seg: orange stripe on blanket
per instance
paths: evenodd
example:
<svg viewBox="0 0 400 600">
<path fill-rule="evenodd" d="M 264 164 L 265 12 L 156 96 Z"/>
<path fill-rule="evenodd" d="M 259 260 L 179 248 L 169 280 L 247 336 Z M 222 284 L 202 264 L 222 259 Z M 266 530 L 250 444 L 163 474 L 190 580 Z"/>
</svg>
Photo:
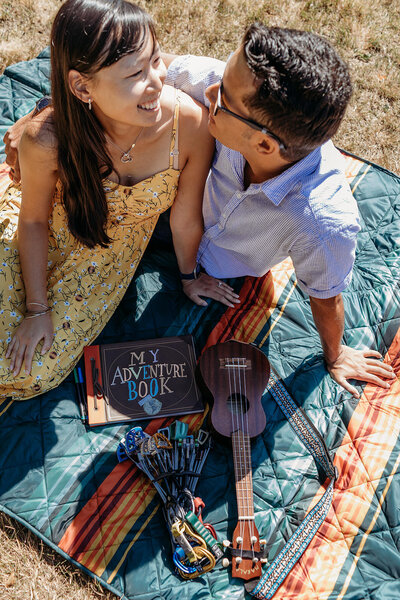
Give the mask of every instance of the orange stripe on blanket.
<svg viewBox="0 0 400 600">
<path fill-rule="evenodd" d="M 279 301 L 290 280 L 294 271 L 292 261 L 288 258 L 270 270 L 266 275 L 261 278 L 247 277 L 240 292 L 241 304 L 233 308 L 228 308 L 210 334 L 204 349 L 219 342 L 224 341 L 232 337 L 241 341 L 250 342 L 255 340 L 278 306 Z M 281 308 L 277 316 L 277 320 L 283 315 Z"/>
<path fill-rule="evenodd" d="M 283 313 L 279 302 L 284 291 L 287 287 L 294 270 L 291 259 L 289 258 L 272 268 L 270 272 L 267 274 L 263 291 L 259 296 L 256 303 L 244 316 L 240 324 L 236 329 L 234 336 L 243 341 L 250 342 L 254 341 L 267 322 L 278 308 L 276 322 L 280 319 Z"/>
<path fill-rule="evenodd" d="M 129 461 L 117 465 L 97 489 L 96 493 L 84 506 L 68 527 L 58 545 L 67 554 L 98 575 L 102 574 L 124 539 L 144 511 L 155 494 L 154 488 L 144 475 L 140 473 L 138 477 L 134 478 L 137 468 Z M 203 422 L 204 414 L 187 415 L 180 420 L 187 422 L 191 431 L 196 430 Z M 146 432 L 152 435 L 161 425 L 159 418 L 148 425 Z M 99 521 L 99 526 L 95 526 L 93 534 L 88 535 L 90 525 Z M 173 419 L 168 420 L 172 423 Z"/>
<path fill-rule="evenodd" d="M 267 313 L 270 314 L 272 310 L 270 310 L 274 303 L 274 282 L 271 274 L 269 273 L 265 280 L 265 285 L 263 285 L 257 297 L 257 302 L 252 305 L 249 311 L 245 313 L 237 328 L 236 327 L 235 337 L 239 337 L 239 339 L 246 342 L 250 342 L 254 340 L 266 322 Z"/>
<path fill-rule="evenodd" d="M 140 475 L 132 492 L 123 494 L 118 507 L 98 531 L 97 536 L 92 539 L 90 543 L 90 547 L 72 557 L 91 571 L 99 576 L 103 574 L 108 564 L 131 529 L 152 501 L 156 493 L 154 488 L 148 479 L 144 476 Z"/>
<path fill-rule="evenodd" d="M 359 159 L 349 156 L 344 156 L 345 160 L 345 175 L 347 180 L 350 185 L 354 179 L 358 174 L 361 168 L 365 163 Z"/>
<path fill-rule="evenodd" d="M 93 523 L 93 520 L 99 518 L 105 513 L 117 494 L 125 487 L 128 477 L 136 471 L 137 468 L 127 462 L 117 464 L 117 465 L 99 487 L 93 497 L 89 499 L 87 503 L 73 520 L 65 532 L 59 543 L 59 547 L 67 553 L 72 556 L 77 552 L 82 540 L 87 535 L 87 524 Z M 151 421 L 146 429 L 150 436 L 160 427 L 163 421 L 158 419 Z M 131 490 L 124 490 L 128 494 Z M 102 504 L 102 508 L 98 509 L 100 504 Z"/>
<path fill-rule="evenodd" d="M 387 390 L 368 384 L 351 418 L 346 435 L 336 453 L 334 462 L 338 469 L 340 476 L 334 491 L 333 508 L 303 555 L 274 596 L 274 600 L 321 600 L 329 598 L 337 582 L 346 561 L 349 557 L 349 550 L 363 523 L 374 500 L 376 504 L 376 491 L 400 434 L 400 354 L 400 331 L 399 329 L 385 359 L 391 363 L 398 377 Z M 379 499 L 381 505 L 388 490 L 389 484 Z M 323 490 L 321 489 L 311 505 L 316 504 Z M 378 518 L 379 506 L 373 518 Z M 357 555 L 353 561 L 359 560 Z"/>
</svg>

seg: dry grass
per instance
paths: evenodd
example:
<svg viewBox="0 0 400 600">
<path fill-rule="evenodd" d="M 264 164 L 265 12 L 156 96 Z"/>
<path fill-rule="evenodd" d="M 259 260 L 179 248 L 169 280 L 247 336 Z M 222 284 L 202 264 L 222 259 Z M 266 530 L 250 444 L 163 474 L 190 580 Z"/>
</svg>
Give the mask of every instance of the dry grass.
<svg viewBox="0 0 400 600">
<path fill-rule="evenodd" d="M 270 24 L 311 30 L 327 37 L 339 50 L 350 66 L 355 87 L 354 95 L 345 120 L 335 140 L 339 146 L 400 173 L 400 0 L 280 0 L 265 0 L 257 2 L 250 0 L 151 0 L 138 2 L 151 11 L 157 23 L 161 44 L 165 50 L 180 53 L 189 51 L 224 58 L 237 46 L 246 25 L 255 20 L 262 20 Z M 61 4 L 60 0 L 2 0 L 0 11 L 0 72 L 9 64 L 35 56 L 47 43 L 52 16 Z"/>
<path fill-rule="evenodd" d="M 53 551 L 39 539 L 28 530 L 5 515 L 0 513 L 0 600 L 114 600 L 117 596 L 104 590 L 97 582 L 83 574 L 80 570 L 72 565 Z"/>
<path fill-rule="evenodd" d="M 400 0 L 268 0 L 150 0 L 139 3 L 151 11 L 158 25 L 159 37 L 164 50 L 180 53 L 189 52 L 224 58 L 237 46 L 246 25 L 255 20 L 261 20 L 269 24 L 311 30 L 327 37 L 339 50 L 350 66 L 355 88 L 354 95 L 345 120 L 335 141 L 340 146 L 400 174 Z M 0 516 L 0 597 L 4 600 L 55 600 L 69 598 L 76 600 L 108 599 L 115 596 L 104 592 L 96 584 L 54 553 L 23 528 L 15 524 L 7 517 Z M 9 64 L 34 57 L 47 44 L 52 17 L 61 4 L 60 0 L 0 0 L 0 73 Z"/>
</svg>

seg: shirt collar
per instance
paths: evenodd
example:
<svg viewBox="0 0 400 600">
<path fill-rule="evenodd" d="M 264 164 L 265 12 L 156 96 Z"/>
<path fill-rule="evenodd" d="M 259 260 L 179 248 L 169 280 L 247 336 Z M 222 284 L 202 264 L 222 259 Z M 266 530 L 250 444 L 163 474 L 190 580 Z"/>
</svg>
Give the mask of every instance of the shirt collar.
<svg viewBox="0 0 400 600">
<path fill-rule="evenodd" d="M 226 147 L 228 159 L 230 165 L 241 187 L 243 187 L 243 177 L 245 161 L 244 157 L 241 153 Z"/>
<path fill-rule="evenodd" d="M 278 206 L 287 194 L 307 177 L 315 171 L 321 160 L 321 147 L 318 147 L 302 159 L 294 164 L 279 175 L 258 185 L 266 196 L 277 206 Z M 243 156 L 238 152 L 231 149 L 227 148 L 228 155 L 231 166 L 240 184 L 243 185 L 243 175 L 245 160 Z"/>
<path fill-rule="evenodd" d="M 315 171 L 321 160 L 321 147 L 318 147 L 309 154 L 291 166 L 279 175 L 261 184 L 261 188 L 265 195 L 277 206 L 278 206 L 288 193 L 293 189 L 295 185 L 301 184 L 309 175 Z"/>
</svg>

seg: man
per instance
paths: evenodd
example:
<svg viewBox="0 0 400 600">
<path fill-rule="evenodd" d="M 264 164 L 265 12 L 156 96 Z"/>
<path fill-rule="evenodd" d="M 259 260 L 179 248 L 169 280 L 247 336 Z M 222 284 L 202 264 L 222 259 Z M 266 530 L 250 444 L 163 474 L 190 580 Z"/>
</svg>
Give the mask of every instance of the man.
<svg viewBox="0 0 400 600">
<path fill-rule="evenodd" d="M 246 33 L 243 42 L 226 63 L 201 57 L 184 57 L 164 56 L 169 68 L 167 83 L 173 83 L 210 107 L 209 130 L 216 139 L 216 152 L 205 190 L 203 209 L 205 231 L 199 250 L 198 261 L 207 273 L 184 274 L 184 285 L 189 287 L 194 300 L 202 304 L 201 295 L 220 299 L 217 278 L 249 275 L 260 276 L 289 255 L 292 259 L 299 287 L 309 295 L 313 317 L 319 333 L 328 370 L 333 379 L 355 396 L 360 395 L 347 379 L 358 379 L 386 387 L 394 376 L 391 367 L 379 361 L 380 353 L 371 350 L 359 351 L 341 344 L 344 327 L 344 311 L 341 293 L 351 281 L 357 234 L 359 230 L 356 204 L 345 179 L 342 168 L 343 159 L 330 140 L 339 127 L 351 94 L 351 85 L 347 67 L 325 40 L 311 33 L 253 24 Z M 9 147 L 13 140 L 6 136 Z M 11 153 L 9 162 L 15 164 Z M 226 296 L 225 286 L 221 293 Z"/>
<path fill-rule="evenodd" d="M 357 207 L 342 170 L 343 159 L 330 140 L 339 127 L 351 94 L 351 83 L 346 65 L 324 39 L 308 32 L 274 28 L 254 23 L 247 31 L 242 43 L 225 64 L 215 60 L 196 57 L 165 57 L 169 68 L 167 83 L 171 83 L 210 106 L 209 131 L 216 139 L 216 153 L 205 191 L 203 209 L 205 228 L 198 259 L 208 274 L 215 277 L 260 276 L 289 255 L 292 259 L 299 287 L 309 295 L 312 312 L 320 337 L 328 370 L 333 378 L 357 398 L 359 392 L 346 380 L 353 378 L 389 387 L 385 379 L 393 379 L 391 367 L 376 360 L 381 355 L 374 351 L 358 351 L 341 344 L 344 327 L 344 311 L 341 293 L 350 283 L 358 229 Z M 200 276 L 192 284 L 192 292 L 207 292 L 207 282 Z"/>
</svg>

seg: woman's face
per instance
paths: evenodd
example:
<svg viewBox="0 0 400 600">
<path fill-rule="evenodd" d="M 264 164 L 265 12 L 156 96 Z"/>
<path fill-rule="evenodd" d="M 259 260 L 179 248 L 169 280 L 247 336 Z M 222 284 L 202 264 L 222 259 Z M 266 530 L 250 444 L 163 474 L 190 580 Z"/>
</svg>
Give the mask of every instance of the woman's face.
<svg viewBox="0 0 400 600">
<path fill-rule="evenodd" d="M 121 124 L 150 127 L 161 119 L 160 97 L 167 71 L 162 59 L 158 43 L 153 41 L 152 35 L 148 35 L 147 39 L 141 51 L 126 55 L 111 66 L 102 69 L 93 75 L 87 84 L 92 103 L 92 109 L 105 127 L 115 121 Z"/>
</svg>

